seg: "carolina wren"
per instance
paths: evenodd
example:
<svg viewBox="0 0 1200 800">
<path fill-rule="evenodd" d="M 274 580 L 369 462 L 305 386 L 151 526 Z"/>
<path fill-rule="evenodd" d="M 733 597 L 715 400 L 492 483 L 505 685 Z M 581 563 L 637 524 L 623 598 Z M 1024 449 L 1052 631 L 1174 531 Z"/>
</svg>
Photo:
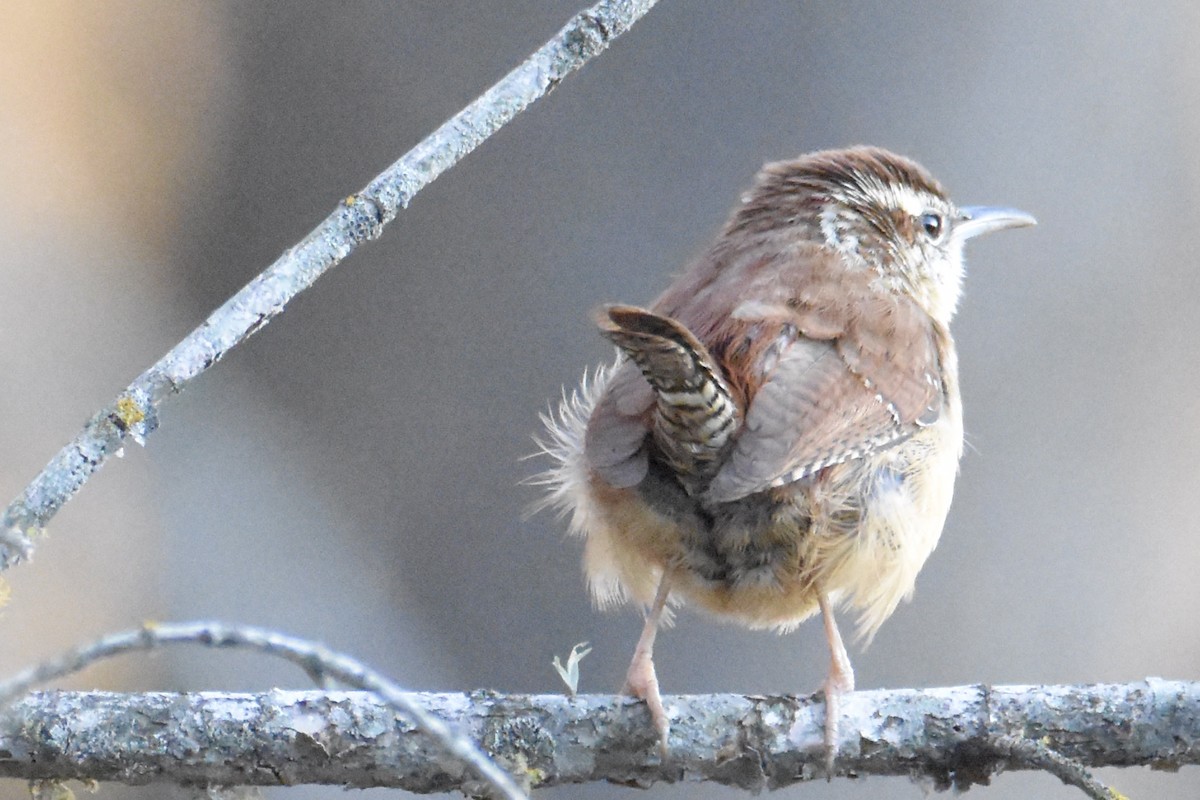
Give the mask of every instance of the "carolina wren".
<svg viewBox="0 0 1200 800">
<path fill-rule="evenodd" d="M 964 444 L 956 353 L 948 326 L 961 293 L 964 241 L 988 231 L 1036 224 L 1030 214 L 1006 208 L 955 207 L 929 172 L 910 160 L 875 147 L 817 152 L 764 167 L 712 246 L 688 267 L 650 307 L 608 306 L 598 313 L 599 330 L 621 350 L 615 364 L 596 373 L 547 420 L 549 439 L 542 444 L 555 463 L 543 477 L 551 490 L 545 502 L 569 514 L 571 531 L 585 537 L 584 565 L 593 597 L 601 607 L 633 599 L 646 606 L 645 624 L 627 675 L 626 691 L 646 700 L 665 750 L 668 727 L 652 659 L 655 634 L 668 606 L 686 601 L 752 628 L 791 629 L 820 609 L 832 657 L 826 688 L 825 742 L 831 760 L 836 742 L 839 695 L 853 690 L 853 672 L 831 609 L 839 604 L 856 610 L 858 637 L 868 640 L 911 592 L 918 572 L 940 538 Z"/>
</svg>

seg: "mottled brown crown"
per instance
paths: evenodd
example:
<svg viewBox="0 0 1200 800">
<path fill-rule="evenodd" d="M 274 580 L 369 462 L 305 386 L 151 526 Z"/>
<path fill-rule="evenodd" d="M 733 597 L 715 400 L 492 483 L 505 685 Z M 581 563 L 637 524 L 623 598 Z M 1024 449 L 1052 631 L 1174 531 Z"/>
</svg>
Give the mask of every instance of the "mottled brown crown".
<svg viewBox="0 0 1200 800">
<path fill-rule="evenodd" d="M 902 188 L 925 194 L 947 203 L 945 191 L 932 175 L 914 161 L 878 147 L 861 146 L 847 149 L 819 151 L 796 159 L 769 163 L 758 173 L 754 186 L 744 195 L 742 204 L 735 211 L 725 229 L 726 234 L 737 232 L 753 233 L 806 224 L 816 230 L 819 226 L 819 215 L 830 202 L 863 210 L 878 206 L 880 199 L 893 195 Z"/>
</svg>

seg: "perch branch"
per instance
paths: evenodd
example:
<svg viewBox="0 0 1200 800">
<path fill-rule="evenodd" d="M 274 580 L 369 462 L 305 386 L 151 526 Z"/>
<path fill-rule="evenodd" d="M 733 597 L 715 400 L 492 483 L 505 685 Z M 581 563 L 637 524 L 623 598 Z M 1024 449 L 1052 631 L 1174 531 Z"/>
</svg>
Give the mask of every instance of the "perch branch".
<svg viewBox="0 0 1200 800">
<path fill-rule="evenodd" d="M 32 538 L 110 457 L 120 452 L 127 437 L 140 444 L 158 427 L 160 405 L 282 311 L 285 305 L 364 242 L 379 237 L 383 228 L 422 189 L 522 111 L 603 50 L 651 8 L 657 0 L 603 0 L 579 14 L 527 60 L 374 179 L 360 192 L 347 198 L 306 237 L 210 315 L 208 319 L 135 380 L 107 407 L 99 411 L 6 509 L 0 521 L 0 571 L 31 557 L 34 547 Z"/>
<path fill-rule="evenodd" d="M 379 699 L 363 692 L 273 691 L 257 694 L 136 694 L 45 692 L 24 697 L 0 725 L 0 777 L 90 779 L 138 784 L 153 782 L 237 785 L 326 784 L 442 793 L 462 786 L 431 754 L 430 739 L 399 723 Z M 1038 751 L 1090 767 L 1143 765 L 1170 770 L 1200 762 L 1200 684 L 1152 679 L 1125 685 L 968 687 L 858 692 L 845 697 L 837 774 L 917 776 L 944 790 L 986 783 L 1002 770 L 1050 768 Z M 823 704 L 818 697 L 708 695 L 664 697 L 671 720 L 671 761 L 659 761 L 656 735 L 642 702 L 616 696 L 504 695 L 480 691 L 467 694 L 418 694 L 412 701 L 481 744 L 497 762 L 522 775 L 534 788 L 601 781 L 644 787 L 658 782 L 709 781 L 756 791 L 823 777 Z"/>
</svg>

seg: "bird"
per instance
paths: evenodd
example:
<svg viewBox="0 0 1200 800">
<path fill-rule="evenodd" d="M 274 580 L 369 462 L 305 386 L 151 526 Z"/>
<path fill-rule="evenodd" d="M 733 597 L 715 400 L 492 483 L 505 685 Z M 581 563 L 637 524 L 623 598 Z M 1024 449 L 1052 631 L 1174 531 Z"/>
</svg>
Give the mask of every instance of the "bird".
<svg viewBox="0 0 1200 800">
<path fill-rule="evenodd" d="M 602 608 L 633 600 L 644 609 L 644 623 L 622 690 L 646 702 L 665 758 L 670 728 L 652 656 L 657 632 L 678 605 L 689 604 L 749 628 L 788 631 L 820 612 L 830 653 L 825 698 L 824 743 L 831 776 L 836 752 L 840 699 L 854 688 L 854 671 L 833 612 L 843 607 L 855 612 L 858 638 L 867 643 L 913 589 L 918 573 L 937 544 L 948 513 L 964 444 L 957 353 L 949 327 L 963 289 L 963 243 L 982 233 L 1037 224 L 1030 214 L 1012 208 L 956 206 L 936 179 L 918 163 L 879 147 L 858 146 L 812 153 L 764 165 L 711 245 L 684 269 L 648 308 L 608 304 L 594 314 L 600 333 L 617 346 L 616 362 L 590 373 L 545 421 L 540 447 L 551 460 L 542 503 L 569 518 L 569 531 L 584 538 L 583 565 L 594 602 Z"/>
</svg>

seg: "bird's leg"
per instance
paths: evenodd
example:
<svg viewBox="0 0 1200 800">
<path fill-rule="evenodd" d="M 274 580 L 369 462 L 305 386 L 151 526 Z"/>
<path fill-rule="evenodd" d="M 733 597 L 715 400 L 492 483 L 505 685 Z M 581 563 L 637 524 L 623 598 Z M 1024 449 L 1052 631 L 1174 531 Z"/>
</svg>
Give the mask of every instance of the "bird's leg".
<svg viewBox="0 0 1200 800">
<path fill-rule="evenodd" d="M 642 699 L 646 702 L 655 728 L 659 735 L 661 752 L 666 758 L 669 724 L 662 701 L 653 661 L 653 647 L 658 627 L 662 618 L 670 588 L 670 572 L 664 569 L 653 603 L 645 614 L 644 626 L 628 670 L 622 693 Z"/>
<path fill-rule="evenodd" d="M 826 708 L 824 731 L 824 739 L 827 774 L 832 778 L 834 762 L 838 747 L 838 729 L 841 695 L 854 691 L 854 677 L 852 665 L 838 629 L 828 597 L 823 591 L 818 594 L 819 607 L 822 613 L 825 631 L 831 654 L 830 670 L 824 685 Z"/>
</svg>

